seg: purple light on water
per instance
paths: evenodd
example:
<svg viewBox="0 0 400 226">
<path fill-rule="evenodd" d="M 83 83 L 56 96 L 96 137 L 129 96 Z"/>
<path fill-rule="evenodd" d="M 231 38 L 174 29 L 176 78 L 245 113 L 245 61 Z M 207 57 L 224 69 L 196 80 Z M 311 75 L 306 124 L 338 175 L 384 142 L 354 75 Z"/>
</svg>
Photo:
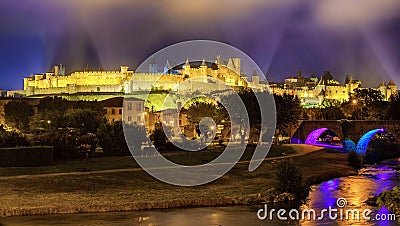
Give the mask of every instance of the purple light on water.
<svg viewBox="0 0 400 226">
<path fill-rule="evenodd" d="M 383 173 L 379 173 L 377 176 L 379 180 L 387 180 L 393 177 L 394 175 L 394 173 L 390 172 L 381 172 Z"/>
<path fill-rule="evenodd" d="M 323 183 L 320 185 L 319 190 L 321 194 L 321 200 L 320 200 L 323 204 L 323 208 L 329 208 L 329 206 L 335 206 L 337 199 L 337 198 L 335 195 L 334 191 L 338 190 L 340 185 L 340 181 L 339 179 L 335 179 Z"/>
<path fill-rule="evenodd" d="M 328 191 L 333 191 L 338 189 L 339 187 L 340 182 L 339 179 L 334 179 L 336 180 L 331 180 L 326 182 L 321 185 L 322 189 Z"/>
<path fill-rule="evenodd" d="M 393 171 L 393 168 L 386 166 L 380 166 L 376 168 L 377 170 L 382 171 Z"/>
<path fill-rule="evenodd" d="M 386 215 L 387 217 L 387 215 L 392 213 L 387 207 L 383 206 L 378 210 L 377 210 L 376 214 L 379 214 L 381 216 Z M 393 225 L 394 222 L 393 221 L 385 220 L 379 220 L 381 221 L 376 221 L 377 224 L 376 225 L 382 226 Z"/>
</svg>

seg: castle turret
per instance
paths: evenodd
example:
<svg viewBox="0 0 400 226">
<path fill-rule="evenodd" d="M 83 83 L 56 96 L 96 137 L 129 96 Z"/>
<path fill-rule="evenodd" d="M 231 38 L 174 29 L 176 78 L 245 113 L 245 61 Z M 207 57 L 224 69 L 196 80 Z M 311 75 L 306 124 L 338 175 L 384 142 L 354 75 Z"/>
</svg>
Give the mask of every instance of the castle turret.
<svg viewBox="0 0 400 226">
<path fill-rule="evenodd" d="M 61 76 L 65 76 L 66 74 L 65 67 L 61 64 L 60 63 L 59 69 L 59 73 L 57 73 Z"/>
<path fill-rule="evenodd" d="M 255 68 L 252 75 L 252 82 L 253 86 L 257 86 L 259 85 L 260 77 L 257 72 Z"/>
<path fill-rule="evenodd" d="M 324 89 L 322 89 L 320 93 L 319 92 L 318 97 L 319 105 L 322 105 L 325 99 L 325 97 L 326 93 Z"/>
<path fill-rule="evenodd" d="M 207 67 L 208 67 L 204 58 L 203 57 L 202 64 L 200 66 L 201 76 L 203 76 L 203 82 L 207 82 L 207 78 L 206 80 L 207 74 Z"/>
<path fill-rule="evenodd" d="M 218 53 L 216 60 L 215 59 L 215 64 L 219 65 L 222 64 L 221 57 Z"/>
<path fill-rule="evenodd" d="M 120 66 L 120 70 L 122 74 L 126 74 L 129 68 L 128 66 Z"/>
<path fill-rule="evenodd" d="M 203 68 L 207 68 L 207 65 L 204 58 L 203 57 L 202 63 L 200 67 Z"/>
<path fill-rule="evenodd" d="M 387 93 L 387 87 L 384 81 L 383 81 L 378 88 L 378 89 L 383 97 L 384 100 L 388 100 Z"/>
<path fill-rule="evenodd" d="M 182 66 L 184 70 L 186 70 L 190 69 L 191 66 L 190 65 L 188 58 L 187 59 L 184 65 Z"/>
<path fill-rule="evenodd" d="M 158 66 L 155 60 L 154 61 L 154 57 L 152 57 L 152 59 L 150 63 L 149 64 L 149 73 L 158 73 Z"/>
<path fill-rule="evenodd" d="M 56 65 L 54 67 L 54 75 L 57 76 L 59 75 L 59 67 L 60 66 Z"/>
<path fill-rule="evenodd" d="M 397 95 L 398 91 L 397 90 L 398 88 L 393 79 L 391 79 L 387 87 L 387 91 L 388 95 L 387 93 L 388 98 L 387 96 L 388 100 L 389 100 L 392 95 Z"/>
<path fill-rule="evenodd" d="M 241 58 L 230 58 L 227 63 L 227 67 L 231 69 L 240 75 L 241 70 L 240 59 Z"/>
</svg>

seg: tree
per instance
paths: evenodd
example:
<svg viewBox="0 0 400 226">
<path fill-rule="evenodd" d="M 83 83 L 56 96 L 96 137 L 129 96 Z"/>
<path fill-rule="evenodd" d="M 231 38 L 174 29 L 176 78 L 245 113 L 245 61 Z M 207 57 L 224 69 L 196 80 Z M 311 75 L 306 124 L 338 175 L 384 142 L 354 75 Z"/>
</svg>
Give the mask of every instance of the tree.
<svg viewBox="0 0 400 226">
<path fill-rule="evenodd" d="M 241 143 L 243 144 L 245 140 L 245 135 L 249 132 L 249 137 L 251 140 L 251 142 L 255 142 L 259 140 L 262 125 L 261 112 L 258 97 L 263 100 L 267 100 L 270 98 L 265 95 L 271 95 L 270 93 L 264 92 L 255 93 L 249 90 L 243 90 L 239 92 L 239 96 L 241 100 L 244 104 L 246 109 L 242 109 L 237 106 L 235 94 L 224 96 L 222 98 L 222 102 L 226 104 L 231 111 L 229 116 L 231 121 L 235 124 L 240 125 L 239 131 L 241 139 Z M 243 113 L 247 114 L 249 121 L 249 126 L 243 118 L 244 117 Z M 267 105 L 273 109 L 273 101 L 270 103 L 264 103 L 262 104 Z M 251 131 L 245 131 L 248 126 Z"/>
<path fill-rule="evenodd" d="M 60 128 L 56 131 L 52 131 L 43 133 L 36 136 L 35 139 L 38 145 L 49 146 L 54 146 L 54 159 L 61 159 L 76 158 L 80 156 L 78 149 L 80 145 L 78 142 L 79 137 L 77 133 L 78 132 L 73 129 L 64 128 Z"/>
<path fill-rule="evenodd" d="M 31 128 L 35 129 L 36 128 L 54 129 L 70 127 L 77 128 L 85 127 L 85 132 L 95 133 L 99 124 L 100 123 L 92 123 L 95 121 L 101 121 L 104 116 L 103 109 L 101 105 L 96 101 L 69 101 L 65 99 L 58 97 L 48 97 L 41 99 L 41 100 L 38 106 L 38 113 L 33 119 L 31 123 Z M 46 125 L 47 122 L 50 125 Z"/>
<path fill-rule="evenodd" d="M 383 99 L 383 97 L 380 91 L 378 90 L 373 89 L 369 88 L 370 89 L 356 89 L 352 99 L 356 99 L 359 103 L 361 103 L 366 106 L 367 106 L 377 101 L 382 101 Z"/>
<path fill-rule="evenodd" d="M 54 156 L 61 159 L 67 158 L 82 157 L 82 152 L 87 155 L 89 155 L 94 152 L 97 146 L 98 139 L 95 134 L 102 123 L 105 123 L 105 120 L 102 108 L 97 102 L 81 101 L 68 101 L 64 99 L 56 97 L 48 97 L 42 99 L 38 106 L 38 114 L 33 117 L 30 125 L 32 129 L 39 129 L 46 132 L 35 137 L 35 138 L 40 144 L 54 146 Z"/>
<path fill-rule="evenodd" d="M 295 124 L 300 119 L 302 111 L 300 104 L 300 100 L 295 96 L 286 94 L 282 95 L 274 95 L 275 102 L 276 108 L 277 123 L 277 127 L 279 130 L 283 130 L 289 127 L 290 124 Z"/>
<path fill-rule="evenodd" d="M 330 107 L 314 109 L 315 113 L 315 119 L 318 120 L 338 120 L 346 118 L 346 117 L 343 113 L 340 107 L 332 106 Z"/>
<path fill-rule="evenodd" d="M 194 125 L 198 125 L 201 120 L 205 117 L 209 117 L 213 119 L 216 124 L 225 124 L 229 120 L 229 116 L 226 110 L 223 106 L 212 103 L 204 102 L 193 102 L 187 109 L 186 114 L 187 112 L 187 119 L 190 123 Z"/>
<path fill-rule="evenodd" d="M 348 102 L 344 102 L 341 106 L 342 111 L 346 115 L 348 119 L 359 120 L 382 120 L 387 118 L 389 107 L 387 102 L 383 101 L 383 97 L 380 91 L 372 89 L 356 89 L 354 93 Z"/>
<path fill-rule="evenodd" d="M 97 130 L 102 122 L 105 122 L 104 115 L 103 115 L 98 112 L 91 109 L 75 109 L 77 110 L 72 110 L 68 111 L 65 115 L 65 123 L 62 127 L 70 127 L 74 128 L 79 129 L 81 133 L 96 133 Z"/>
<path fill-rule="evenodd" d="M 29 128 L 29 122 L 34 113 L 33 108 L 32 106 L 25 102 L 13 100 L 13 101 L 8 102 L 5 106 L 5 119 L 6 123 L 20 130 L 24 130 Z"/>
<path fill-rule="evenodd" d="M 309 191 L 309 187 L 304 183 L 302 174 L 299 170 L 293 163 L 293 162 L 288 160 L 284 160 L 279 163 L 278 168 L 276 175 L 278 182 L 277 190 L 281 193 L 289 193 L 295 195 L 296 198 L 301 200 L 306 198 L 308 195 Z"/>
<path fill-rule="evenodd" d="M 165 129 L 160 122 L 155 125 L 155 129 L 151 132 L 150 137 L 151 140 L 153 144 L 157 149 L 164 148 L 168 142 L 168 138 L 167 134 L 172 132 L 170 128 L 165 126 Z"/>
<path fill-rule="evenodd" d="M 372 120 L 384 120 L 387 118 L 390 105 L 385 101 L 374 101 L 366 107 L 367 118 L 365 119 Z"/>
<path fill-rule="evenodd" d="M 46 97 L 40 100 L 40 101 L 37 107 L 39 113 L 50 112 L 56 111 L 59 112 L 64 112 L 69 108 L 71 108 L 68 101 L 60 97 L 55 97 L 57 96 L 53 97 Z"/>
<path fill-rule="evenodd" d="M 285 94 L 283 95 L 274 95 L 275 102 L 276 108 L 276 124 L 277 132 L 275 135 L 275 139 L 276 139 L 275 143 L 278 144 L 278 136 L 283 135 L 291 135 L 289 131 L 289 133 L 285 132 L 287 128 L 298 123 L 298 121 L 302 116 L 302 109 L 300 105 L 300 101 L 297 97 L 292 95 Z"/>
<path fill-rule="evenodd" d="M 99 140 L 99 145 L 102 147 L 104 155 L 109 156 L 115 156 L 130 155 L 129 149 L 125 139 L 122 122 L 120 121 L 116 121 L 116 122 L 112 124 L 106 123 L 102 123 L 99 127 L 96 134 Z"/>
<path fill-rule="evenodd" d="M 387 113 L 387 118 L 393 120 L 400 120 L 400 113 L 399 115 L 400 109 L 400 95 L 398 94 L 396 95 L 392 95 L 390 99 L 389 106 Z"/>
</svg>

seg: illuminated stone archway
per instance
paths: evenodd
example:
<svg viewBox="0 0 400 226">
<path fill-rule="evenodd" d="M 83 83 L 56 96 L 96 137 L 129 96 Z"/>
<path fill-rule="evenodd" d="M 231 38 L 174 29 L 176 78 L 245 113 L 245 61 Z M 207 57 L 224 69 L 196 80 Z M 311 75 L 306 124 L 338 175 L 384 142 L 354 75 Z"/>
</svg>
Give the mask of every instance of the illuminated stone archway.
<svg viewBox="0 0 400 226">
<path fill-rule="evenodd" d="M 376 134 L 380 133 L 384 133 L 386 132 L 385 129 L 376 129 L 368 132 L 363 135 L 358 142 L 356 151 L 358 154 L 365 155 L 369 144 L 372 139 Z"/>
<path fill-rule="evenodd" d="M 317 129 L 311 132 L 307 137 L 305 141 L 305 144 L 314 145 L 315 145 L 320 136 L 325 132 L 329 130 L 328 128 L 321 128 Z"/>
</svg>

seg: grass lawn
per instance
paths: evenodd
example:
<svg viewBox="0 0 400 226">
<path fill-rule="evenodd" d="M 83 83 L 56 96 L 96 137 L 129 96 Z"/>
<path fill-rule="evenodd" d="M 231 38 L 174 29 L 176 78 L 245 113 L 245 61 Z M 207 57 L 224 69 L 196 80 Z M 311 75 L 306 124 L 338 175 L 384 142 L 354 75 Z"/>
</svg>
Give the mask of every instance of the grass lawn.
<svg viewBox="0 0 400 226">
<path fill-rule="evenodd" d="M 61 175 L 57 176 L 7 179 L 1 179 L 0 195 L 0 215 L 6 216 L 19 215 L 67 213 L 101 212 L 161 208 L 220 205 L 235 204 L 245 204 L 258 203 L 263 200 L 268 200 L 276 182 L 275 176 L 278 159 L 266 160 L 256 171 L 248 172 L 248 162 L 242 162 L 236 165 L 228 174 L 213 182 L 205 185 L 193 187 L 183 187 L 166 184 L 155 179 L 142 170 L 138 170 L 122 172 L 86 173 L 74 175 Z M 347 163 L 347 154 L 323 150 L 318 150 L 299 156 L 293 157 L 293 161 L 300 169 L 307 180 L 314 182 L 319 182 L 332 178 L 350 175 L 356 173 Z M 133 161 L 131 157 L 119 157 L 106 164 L 108 158 L 94 159 L 87 161 L 88 165 L 98 169 L 117 165 L 121 167 L 135 167 L 129 163 Z M 78 160 L 51 167 L 57 166 L 57 170 L 72 170 L 79 165 Z M 303 147 L 293 147 L 294 153 L 305 151 Z M 71 163 L 74 167 L 66 167 Z M 281 149 L 287 151 L 287 147 Z M 41 166 L 35 170 L 40 170 Z"/>
<path fill-rule="evenodd" d="M 32 175 L 37 174 L 64 173 L 69 172 L 75 172 L 79 170 L 86 171 L 108 170 L 113 169 L 120 169 L 137 168 L 139 167 L 132 156 L 122 156 L 120 157 L 101 157 L 89 159 L 80 159 L 64 161 L 54 161 L 52 165 L 39 167 L 0 167 L 0 176 Z M 203 164 L 212 160 L 219 156 L 224 149 L 218 145 L 203 151 L 197 152 L 169 152 L 167 151 L 162 153 L 166 158 L 176 163 L 188 165 Z M 273 157 L 282 156 L 282 152 L 288 155 L 298 153 L 301 148 L 298 146 L 291 146 L 288 145 L 284 146 L 272 147 L 268 154 L 268 157 Z M 255 149 L 249 146 L 242 157 L 242 160 L 250 160 Z"/>
</svg>

